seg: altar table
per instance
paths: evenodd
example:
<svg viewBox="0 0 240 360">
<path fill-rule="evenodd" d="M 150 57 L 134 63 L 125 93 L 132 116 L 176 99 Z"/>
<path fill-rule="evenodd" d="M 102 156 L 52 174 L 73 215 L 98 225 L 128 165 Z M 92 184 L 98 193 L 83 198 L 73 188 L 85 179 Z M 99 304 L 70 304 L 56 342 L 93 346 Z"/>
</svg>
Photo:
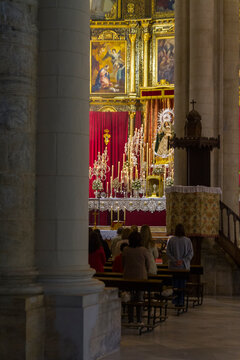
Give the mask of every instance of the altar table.
<svg viewBox="0 0 240 360">
<path fill-rule="evenodd" d="M 111 220 L 116 220 L 123 221 L 126 226 L 136 225 L 140 226 L 144 224 L 155 226 L 166 226 L 166 201 L 165 196 L 161 198 L 102 198 L 98 199 L 92 198 L 89 199 L 89 223 L 90 225 L 94 224 L 94 212 L 97 212 L 96 219 L 96 225 L 111 225 Z"/>
</svg>

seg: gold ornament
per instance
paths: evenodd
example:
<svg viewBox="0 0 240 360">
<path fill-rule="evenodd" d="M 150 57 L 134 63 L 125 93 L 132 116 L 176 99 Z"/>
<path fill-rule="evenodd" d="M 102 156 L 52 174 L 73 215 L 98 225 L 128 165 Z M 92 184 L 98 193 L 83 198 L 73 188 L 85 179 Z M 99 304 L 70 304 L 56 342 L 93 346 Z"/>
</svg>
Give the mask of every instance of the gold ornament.
<svg viewBox="0 0 240 360">
<path fill-rule="evenodd" d="M 104 136 L 103 134 L 105 145 L 107 146 L 110 140 L 111 136 L 109 133 L 109 130 L 107 129 L 104 130 Z"/>
</svg>

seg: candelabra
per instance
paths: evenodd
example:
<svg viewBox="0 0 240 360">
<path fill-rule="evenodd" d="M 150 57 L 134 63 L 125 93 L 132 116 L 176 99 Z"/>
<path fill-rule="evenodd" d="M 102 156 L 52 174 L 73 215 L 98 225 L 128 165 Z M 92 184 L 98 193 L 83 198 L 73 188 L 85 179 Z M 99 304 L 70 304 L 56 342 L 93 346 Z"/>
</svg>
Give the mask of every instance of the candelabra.
<svg viewBox="0 0 240 360">
<path fill-rule="evenodd" d="M 107 163 L 108 163 L 109 159 L 107 152 L 107 146 L 102 154 L 102 156 L 98 151 L 97 160 L 94 161 L 93 167 L 89 167 L 89 179 L 92 179 L 93 175 L 94 177 L 95 175 L 96 179 L 100 179 L 103 181 L 107 180 L 106 179 L 106 175 L 110 170 L 110 168 Z"/>
</svg>

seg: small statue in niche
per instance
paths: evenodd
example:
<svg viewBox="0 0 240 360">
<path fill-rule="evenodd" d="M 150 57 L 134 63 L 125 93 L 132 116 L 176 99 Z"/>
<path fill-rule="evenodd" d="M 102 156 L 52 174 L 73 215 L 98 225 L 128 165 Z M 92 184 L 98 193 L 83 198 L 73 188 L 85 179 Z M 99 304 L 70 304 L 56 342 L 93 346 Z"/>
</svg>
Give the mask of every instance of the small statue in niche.
<svg viewBox="0 0 240 360">
<path fill-rule="evenodd" d="M 201 118 L 200 114 L 194 109 L 194 104 L 196 103 L 193 99 L 191 103 L 193 105 L 193 109 L 188 113 L 186 122 L 185 123 L 185 129 L 184 127 L 185 133 L 185 137 L 196 138 L 200 138 L 202 129 Z"/>
<path fill-rule="evenodd" d="M 173 135 L 173 118 L 174 114 L 172 109 L 166 109 L 159 113 L 158 126 L 158 130 L 155 143 L 155 155 L 156 163 L 160 163 L 164 164 L 168 163 L 173 160 L 173 148 L 169 147 L 169 138 L 171 139 Z"/>
</svg>

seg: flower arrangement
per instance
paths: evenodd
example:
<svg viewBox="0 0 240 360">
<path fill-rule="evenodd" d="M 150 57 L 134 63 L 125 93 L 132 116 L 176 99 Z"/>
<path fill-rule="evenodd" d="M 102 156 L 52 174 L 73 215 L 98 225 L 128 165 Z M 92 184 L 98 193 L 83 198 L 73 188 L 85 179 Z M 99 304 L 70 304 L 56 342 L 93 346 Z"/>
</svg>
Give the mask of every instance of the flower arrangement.
<svg viewBox="0 0 240 360">
<path fill-rule="evenodd" d="M 167 177 L 166 180 L 166 186 L 173 186 L 174 182 L 174 181 L 172 177 Z"/>
<path fill-rule="evenodd" d="M 115 178 L 112 182 L 112 186 L 115 190 L 119 190 L 117 189 L 121 186 L 120 185 L 118 178 Z"/>
<path fill-rule="evenodd" d="M 101 190 L 103 189 L 103 185 L 100 179 L 98 178 L 94 180 L 92 184 L 92 189 L 95 190 Z"/>
<path fill-rule="evenodd" d="M 136 179 L 132 181 L 132 189 L 135 190 L 140 190 L 141 188 L 141 181 L 138 179 Z"/>
<path fill-rule="evenodd" d="M 161 175 L 163 173 L 163 169 L 162 171 L 161 167 L 157 166 L 159 167 L 155 167 L 153 170 L 153 174 L 156 175 Z"/>
</svg>

